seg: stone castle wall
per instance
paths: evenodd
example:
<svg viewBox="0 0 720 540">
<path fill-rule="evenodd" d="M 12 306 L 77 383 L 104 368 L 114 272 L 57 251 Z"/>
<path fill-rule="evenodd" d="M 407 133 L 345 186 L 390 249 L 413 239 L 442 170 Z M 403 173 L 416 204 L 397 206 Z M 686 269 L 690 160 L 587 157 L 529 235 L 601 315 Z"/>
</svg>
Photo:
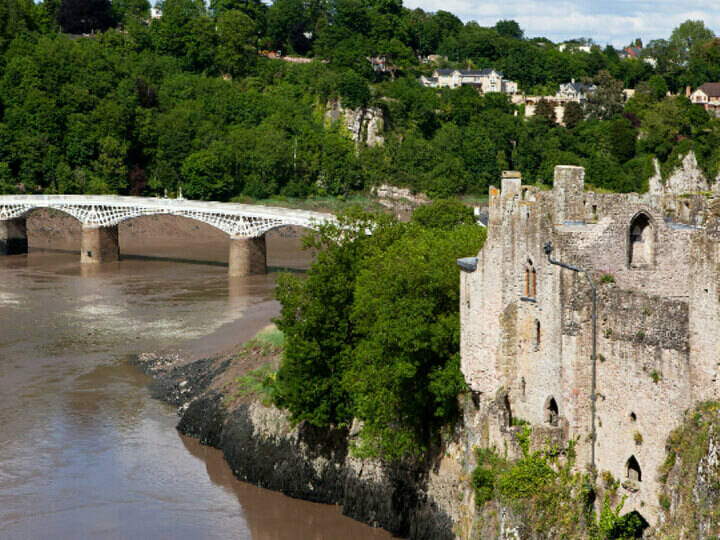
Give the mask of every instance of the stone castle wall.
<svg viewBox="0 0 720 540">
<path fill-rule="evenodd" d="M 521 185 L 519 174 L 504 173 L 501 190 L 490 188 L 488 238 L 477 258 L 476 270 L 461 273 L 461 366 L 467 382 L 477 399 L 506 404 L 505 422 L 521 417 L 540 429 L 578 440 L 578 465 L 590 463 L 592 372 L 591 289 L 585 276 L 550 264 L 542 249 L 545 242 L 553 242 L 555 259 L 590 270 L 598 289 L 596 421 L 596 470 L 607 471 L 623 483 L 623 493 L 629 497 L 623 511 L 637 510 L 652 524 L 658 514 L 658 468 L 664 460 L 666 435 L 679 423 L 684 410 L 700 400 L 719 396 L 720 330 L 720 235 L 717 231 L 720 203 L 701 195 L 639 194 L 598 194 L 584 191 L 582 167 L 557 167 L 552 192 Z M 507 440 L 513 426 L 487 427 L 486 443 L 499 449 L 509 448 Z M 639 482 L 627 465 L 632 456 L 640 464 Z"/>
</svg>

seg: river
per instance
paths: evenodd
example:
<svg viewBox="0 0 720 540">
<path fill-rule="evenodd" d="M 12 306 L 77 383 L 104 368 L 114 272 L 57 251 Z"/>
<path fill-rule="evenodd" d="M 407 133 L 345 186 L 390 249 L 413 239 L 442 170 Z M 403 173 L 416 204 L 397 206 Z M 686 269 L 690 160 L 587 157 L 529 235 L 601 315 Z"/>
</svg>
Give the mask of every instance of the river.
<svg viewBox="0 0 720 540">
<path fill-rule="evenodd" d="M 229 279 L 224 265 L 228 242 L 222 233 L 186 220 L 166 217 L 141 218 L 120 226 L 122 261 L 95 268 L 79 266 L 79 225 L 67 217 L 33 213 L 28 221 L 30 254 L 0 258 L 0 538 L 139 538 L 333 539 L 390 538 L 388 534 L 343 517 L 339 507 L 299 501 L 236 480 L 219 452 L 176 433 L 177 414 L 172 408 L 149 397 L 147 377 L 130 364 L 136 354 L 148 351 L 177 351 L 194 358 L 223 351 L 250 337 L 279 311 L 271 295 L 277 272 L 245 279 Z M 297 237 L 275 233 L 268 240 L 268 264 L 272 267 L 307 267 L 310 255 L 300 250 Z"/>
</svg>

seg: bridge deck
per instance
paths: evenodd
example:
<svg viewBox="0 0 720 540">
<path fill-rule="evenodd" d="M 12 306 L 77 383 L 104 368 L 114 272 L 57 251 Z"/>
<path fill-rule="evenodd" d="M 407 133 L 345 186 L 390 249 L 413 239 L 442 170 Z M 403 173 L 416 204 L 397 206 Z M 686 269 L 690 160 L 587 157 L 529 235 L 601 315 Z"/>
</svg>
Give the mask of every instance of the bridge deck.
<svg viewBox="0 0 720 540">
<path fill-rule="evenodd" d="M 54 208 L 75 216 L 84 226 L 114 226 L 125 220 L 145 215 L 167 214 L 183 216 L 203 222 L 220 229 L 232 236 L 241 236 L 252 237 L 259 236 L 271 229 L 279 226 L 292 225 L 314 228 L 323 223 L 335 221 L 335 216 L 331 214 L 311 211 L 268 206 L 181 199 L 153 198 L 106 195 L 2 195 L 0 199 L 0 220 L 19 217 L 34 209 L 41 208 Z"/>
</svg>

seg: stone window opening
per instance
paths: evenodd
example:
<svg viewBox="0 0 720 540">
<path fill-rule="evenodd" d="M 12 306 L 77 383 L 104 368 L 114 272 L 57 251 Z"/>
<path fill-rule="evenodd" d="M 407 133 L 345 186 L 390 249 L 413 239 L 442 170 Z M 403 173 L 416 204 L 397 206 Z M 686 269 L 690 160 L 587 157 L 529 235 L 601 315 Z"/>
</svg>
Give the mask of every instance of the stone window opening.
<svg viewBox="0 0 720 540">
<path fill-rule="evenodd" d="M 556 400 L 552 396 L 547 399 L 545 406 L 545 422 L 553 426 L 557 426 L 559 421 L 559 409 Z"/>
<path fill-rule="evenodd" d="M 634 456 L 631 456 L 628 460 L 626 464 L 626 475 L 628 479 L 632 481 L 641 482 L 642 478 L 641 468 L 638 462 Z"/>
<path fill-rule="evenodd" d="M 532 262 L 532 260 L 528 259 L 525 269 L 525 297 L 535 299 L 536 297 L 536 286 L 537 282 L 536 277 L 536 271 Z"/>
<path fill-rule="evenodd" d="M 541 338 L 541 326 L 540 321 L 536 319 L 534 323 L 534 348 L 535 352 L 540 350 Z"/>
<path fill-rule="evenodd" d="M 648 215 L 644 213 L 640 213 L 631 221 L 629 235 L 628 263 L 631 268 L 645 267 L 652 264 L 654 252 L 654 235 L 652 223 Z"/>
<path fill-rule="evenodd" d="M 506 393 L 503 400 L 503 403 L 507 413 L 507 419 L 508 425 L 509 427 L 513 425 L 513 421 L 511 407 L 508 395 Z"/>
<path fill-rule="evenodd" d="M 629 416 L 631 422 L 635 422 L 637 421 L 637 417 L 635 413 L 633 412 L 631 412 Z"/>
</svg>

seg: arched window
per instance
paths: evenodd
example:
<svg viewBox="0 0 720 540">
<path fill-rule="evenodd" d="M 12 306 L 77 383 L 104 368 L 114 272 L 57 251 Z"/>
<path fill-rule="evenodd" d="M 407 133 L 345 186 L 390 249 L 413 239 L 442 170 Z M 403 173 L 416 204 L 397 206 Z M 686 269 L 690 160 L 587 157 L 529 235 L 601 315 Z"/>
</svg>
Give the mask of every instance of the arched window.
<svg viewBox="0 0 720 540">
<path fill-rule="evenodd" d="M 537 283 L 536 276 L 536 271 L 532 262 L 532 260 L 528 259 L 525 269 L 525 296 L 528 298 L 536 298 L 536 287 Z"/>
<path fill-rule="evenodd" d="M 640 482 L 642 479 L 642 475 L 640 466 L 638 462 L 634 456 L 631 456 L 628 460 L 626 464 L 626 475 L 629 480 Z"/>
<path fill-rule="evenodd" d="M 536 319 L 534 323 L 534 349 L 535 351 L 539 351 L 541 342 L 541 328 L 540 321 Z"/>
<path fill-rule="evenodd" d="M 508 395 L 506 393 L 504 396 L 503 403 L 507 413 L 507 416 L 508 426 L 512 426 L 513 425 L 513 421 L 511 407 Z"/>
<path fill-rule="evenodd" d="M 546 400 L 545 409 L 545 422 L 553 426 L 557 426 L 559 419 L 559 409 L 556 400 L 551 396 Z"/>
<path fill-rule="evenodd" d="M 654 252 L 654 237 L 652 224 L 648 215 L 644 213 L 640 213 L 631 221 L 629 235 L 628 263 L 630 267 L 644 267 L 652 264 Z"/>
</svg>

